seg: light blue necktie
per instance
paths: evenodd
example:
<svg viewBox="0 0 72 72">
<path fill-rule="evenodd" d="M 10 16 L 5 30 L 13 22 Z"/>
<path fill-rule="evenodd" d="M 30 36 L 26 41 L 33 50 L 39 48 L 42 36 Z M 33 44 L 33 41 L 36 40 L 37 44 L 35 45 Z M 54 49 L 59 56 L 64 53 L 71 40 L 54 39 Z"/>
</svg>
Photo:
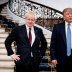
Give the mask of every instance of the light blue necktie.
<svg viewBox="0 0 72 72">
<path fill-rule="evenodd" d="M 71 54 L 71 35 L 70 24 L 68 24 L 67 31 L 67 56 L 70 56 Z"/>
</svg>

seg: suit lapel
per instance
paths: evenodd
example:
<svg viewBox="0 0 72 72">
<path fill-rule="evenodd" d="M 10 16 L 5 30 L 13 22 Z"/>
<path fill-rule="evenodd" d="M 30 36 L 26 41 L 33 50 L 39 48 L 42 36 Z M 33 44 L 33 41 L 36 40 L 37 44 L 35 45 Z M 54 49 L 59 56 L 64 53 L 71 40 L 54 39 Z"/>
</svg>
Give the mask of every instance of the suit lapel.
<svg viewBox="0 0 72 72">
<path fill-rule="evenodd" d="M 34 43 L 33 41 L 32 47 L 34 45 L 37 39 L 38 35 L 38 31 L 36 27 L 34 26 L 35 38 Z"/>
</svg>

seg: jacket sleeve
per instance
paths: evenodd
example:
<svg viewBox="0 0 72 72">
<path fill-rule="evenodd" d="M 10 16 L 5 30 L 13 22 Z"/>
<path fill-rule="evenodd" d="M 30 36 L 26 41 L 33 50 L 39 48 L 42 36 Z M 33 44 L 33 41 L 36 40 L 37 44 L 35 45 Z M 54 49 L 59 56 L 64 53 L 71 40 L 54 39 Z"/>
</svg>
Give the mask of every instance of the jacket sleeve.
<svg viewBox="0 0 72 72">
<path fill-rule="evenodd" d="M 12 44 L 16 39 L 16 29 L 14 28 L 6 39 L 5 41 L 5 45 L 7 52 L 8 56 L 9 55 L 15 54 L 14 53 L 12 49 Z"/>
<path fill-rule="evenodd" d="M 57 39 L 55 38 L 57 38 L 56 25 L 54 25 L 51 38 L 50 49 L 51 60 L 56 59 L 56 49 Z"/>
</svg>

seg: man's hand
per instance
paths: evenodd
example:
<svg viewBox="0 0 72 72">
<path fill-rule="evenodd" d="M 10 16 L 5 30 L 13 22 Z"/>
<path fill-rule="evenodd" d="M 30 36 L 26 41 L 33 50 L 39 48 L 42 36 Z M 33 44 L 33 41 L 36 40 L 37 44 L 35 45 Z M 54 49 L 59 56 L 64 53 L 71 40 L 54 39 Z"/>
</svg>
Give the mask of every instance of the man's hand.
<svg viewBox="0 0 72 72">
<path fill-rule="evenodd" d="M 57 61 L 58 60 L 53 60 L 50 62 L 54 65 L 58 64 Z"/>
<path fill-rule="evenodd" d="M 15 54 L 11 55 L 11 58 L 16 61 L 21 59 L 20 58 L 19 56 L 21 55 L 16 55 Z"/>
</svg>

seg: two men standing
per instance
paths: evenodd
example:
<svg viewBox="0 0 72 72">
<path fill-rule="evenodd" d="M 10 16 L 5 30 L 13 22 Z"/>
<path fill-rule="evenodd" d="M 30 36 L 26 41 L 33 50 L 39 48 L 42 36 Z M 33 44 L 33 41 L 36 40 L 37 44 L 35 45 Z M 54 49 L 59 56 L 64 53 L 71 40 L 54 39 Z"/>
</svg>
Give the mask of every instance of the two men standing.
<svg viewBox="0 0 72 72">
<path fill-rule="evenodd" d="M 41 60 L 41 58 L 44 54 L 46 50 L 47 46 L 47 43 L 45 38 L 41 29 L 35 26 L 34 26 L 36 19 L 36 18 L 35 14 L 31 11 L 30 11 L 26 14 L 25 19 L 25 23 L 26 21 L 25 25 L 19 26 L 14 28 L 10 34 L 5 41 L 5 45 L 9 56 L 11 56 L 11 58 L 15 61 L 16 65 L 16 72 L 29 72 L 27 71 L 35 72 L 39 72 L 39 64 Z M 59 24 L 54 25 L 52 34 L 51 39 L 50 48 L 51 60 L 52 64 L 57 66 L 57 72 L 64 72 L 68 71 L 71 72 L 72 70 L 71 66 L 72 64 L 72 56 L 71 52 L 68 56 L 67 52 L 68 54 L 68 50 L 69 52 L 72 51 L 72 12 L 72 8 L 66 8 L 63 10 L 63 14 L 64 22 Z M 11 45 L 13 41 L 15 41 L 17 46 L 16 56 L 14 53 L 11 47 Z M 66 34 L 70 31 L 67 31 L 68 26 L 70 26 L 70 30 L 71 36 L 69 36 L 71 40 L 70 41 L 66 38 L 68 38 L 67 35 L 69 34 Z M 71 45 L 70 47 L 71 47 L 69 51 L 68 45 Z M 30 37 L 31 44 L 29 41 L 29 35 Z M 28 30 L 31 30 L 31 33 L 29 33 L 30 31 Z"/>
</svg>

